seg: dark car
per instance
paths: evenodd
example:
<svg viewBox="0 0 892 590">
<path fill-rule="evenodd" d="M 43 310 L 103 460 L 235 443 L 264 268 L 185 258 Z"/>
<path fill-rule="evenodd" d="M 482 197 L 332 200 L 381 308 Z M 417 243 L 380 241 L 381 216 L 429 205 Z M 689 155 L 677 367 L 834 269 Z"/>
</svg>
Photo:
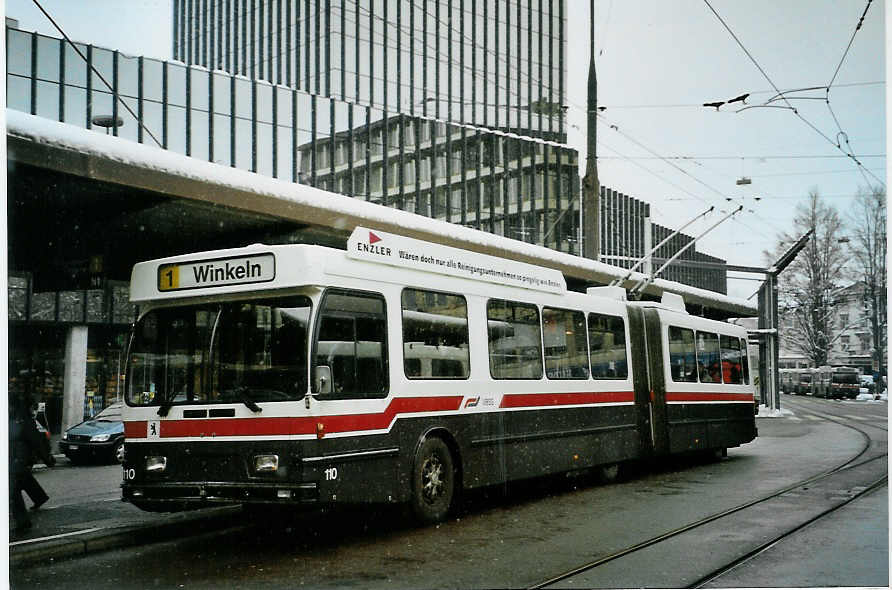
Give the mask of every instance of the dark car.
<svg viewBox="0 0 892 590">
<path fill-rule="evenodd" d="M 115 463 L 122 463 L 124 456 L 124 430 L 121 412 L 122 404 L 118 403 L 109 406 L 91 419 L 83 422 L 69 429 L 63 434 L 59 443 L 60 449 L 72 463 L 81 463 L 91 460 L 99 460 Z"/>
</svg>

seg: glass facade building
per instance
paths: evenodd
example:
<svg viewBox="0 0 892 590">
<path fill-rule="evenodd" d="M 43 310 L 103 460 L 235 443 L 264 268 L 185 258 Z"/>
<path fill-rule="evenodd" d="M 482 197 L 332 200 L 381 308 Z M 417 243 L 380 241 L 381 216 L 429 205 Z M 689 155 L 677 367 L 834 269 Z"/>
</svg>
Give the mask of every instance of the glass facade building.
<svg viewBox="0 0 892 590">
<path fill-rule="evenodd" d="M 173 58 L 178 61 L 298 89 L 308 93 L 372 107 L 391 115 L 397 113 L 507 130 L 521 135 L 560 134 L 564 129 L 566 29 L 566 0 L 173 0 Z"/>
</svg>

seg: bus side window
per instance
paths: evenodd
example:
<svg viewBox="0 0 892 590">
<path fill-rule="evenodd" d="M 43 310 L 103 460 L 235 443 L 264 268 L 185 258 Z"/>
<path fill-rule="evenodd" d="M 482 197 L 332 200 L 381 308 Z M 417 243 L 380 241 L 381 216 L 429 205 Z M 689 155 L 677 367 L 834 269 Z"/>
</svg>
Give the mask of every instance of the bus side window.
<svg viewBox="0 0 892 590">
<path fill-rule="evenodd" d="M 409 379 L 463 379 L 468 377 L 470 368 L 469 337 L 466 299 L 460 295 L 434 292 L 408 288 L 402 292 L 401 303 L 403 330 L 404 370 Z"/>
<path fill-rule="evenodd" d="M 694 332 L 690 329 L 670 326 L 668 330 L 671 379 L 676 382 L 697 382 L 698 378 L 697 373 L 694 342 Z"/>
<path fill-rule="evenodd" d="M 331 392 L 319 392 L 322 399 L 348 399 L 385 397 L 388 391 L 387 354 L 387 326 L 384 300 L 382 296 L 370 293 L 331 291 L 326 294 L 321 308 L 319 325 L 315 346 L 315 366 L 327 366 L 331 373 Z"/>
<path fill-rule="evenodd" d="M 543 332 L 545 345 L 545 362 L 546 376 L 550 379 L 587 379 L 589 375 L 586 341 L 586 334 L 585 317 L 582 312 L 544 307 L 542 311 Z"/>
<path fill-rule="evenodd" d="M 723 382 L 727 384 L 742 384 L 742 374 L 740 340 L 735 337 L 720 335 L 721 348 L 722 370 Z"/>
<path fill-rule="evenodd" d="M 749 384 L 750 375 L 749 374 L 749 361 L 748 356 L 747 339 L 740 339 L 741 353 L 742 366 L 743 384 Z"/>
<path fill-rule="evenodd" d="M 624 319 L 617 317 L 591 313 L 588 317 L 588 330 L 591 353 L 591 370 L 593 379 L 626 379 L 628 375 L 628 366 L 625 339 Z"/>
<path fill-rule="evenodd" d="M 721 383 L 721 366 L 719 350 L 719 337 L 716 333 L 702 332 L 698 331 L 696 334 L 697 338 L 697 357 L 699 380 L 702 383 Z"/>
<path fill-rule="evenodd" d="M 543 374 L 541 342 L 541 328 L 538 308 L 534 305 L 503 300 L 491 299 L 487 305 L 490 372 L 494 379 L 541 379 Z"/>
</svg>

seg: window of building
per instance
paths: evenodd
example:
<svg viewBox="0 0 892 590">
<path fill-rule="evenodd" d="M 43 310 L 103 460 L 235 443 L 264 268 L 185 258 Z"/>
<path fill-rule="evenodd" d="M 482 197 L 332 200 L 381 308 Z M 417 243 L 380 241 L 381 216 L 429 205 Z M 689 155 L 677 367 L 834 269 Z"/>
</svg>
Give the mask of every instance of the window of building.
<svg viewBox="0 0 892 590">
<path fill-rule="evenodd" d="M 624 322 L 623 318 L 592 313 L 588 317 L 588 324 L 589 344 L 591 351 L 591 369 L 592 377 L 596 379 L 626 379 L 628 375 L 628 368 Z"/>
<path fill-rule="evenodd" d="M 402 307 L 404 366 L 406 376 L 411 379 L 460 379 L 469 377 L 470 358 L 466 300 L 460 295 L 435 293 L 414 289 L 404 289 L 402 296 Z"/>
<path fill-rule="evenodd" d="M 331 376 L 330 391 L 316 391 L 321 399 L 344 399 L 385 397 L 388 390 L 387 333 L 386 311 L 384 298 L 380 294 L 331 290 L 326 294 L 321 307 L 318 332 L 315 344 L 315 367 L 328 367 Z M 319 387 L 318 379 L 313 378 L 314 390 Z"/>
<path fill-rule="evenodd" d="M 542 375 L 541 333 L 538 309 L 535 305 L 494 299 L 487 303 L 490 372 L 494 379 L 540 379 Z"/>
<path fill-rule="evenodd" d="M 542 313 L 546 376 L 550 379 L 587 379 L 589 375 L 586 341 L 586 327 L 585 316 L 582 312 L 544 307 Z"/>
<path fill-rule="evenodd" d="M 372 167 L 371 171 L 370 180 L 370 193 L 376 193 L 381 192 L 382 188 L 383 176 L 383 165 L 377 165 Z"/>
<path fill-rule="evenodd" d="M 697 382 L 696 360 L 694 342 L 694 332 L 690 329 L 670 326 L 668 330 L 671 379 L 676 382 Z"/>
<path fill-rule="evenodd" d="M 372 155 L 381 155 L 383 151 L 383 142 L 382 131 L 380 128 L 373 131 L 371 137 L 370 146 L 370 150 Z"/>
</svg>

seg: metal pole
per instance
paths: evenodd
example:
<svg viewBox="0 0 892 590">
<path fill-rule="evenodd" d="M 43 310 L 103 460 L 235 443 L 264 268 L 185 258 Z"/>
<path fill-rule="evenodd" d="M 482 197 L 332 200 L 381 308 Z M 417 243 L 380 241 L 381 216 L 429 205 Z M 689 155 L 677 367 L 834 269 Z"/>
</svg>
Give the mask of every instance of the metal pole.
<svg viewBox="0 0 892 590">
<path fill-rule="evenodd" d="M 586 226 L 583 256 L 598 261 L 600 252 L 599 215 L 600 204 L 599 199 L 600 184 L 598 179 L 596 155 L 597 117 L 597 86 L 595 60 L 595 1 L 591 0 L 590 5 L 590 59 L 588 81 L 587 118 L 587 156 L 586 173 L 583 179 L 583 188 L 582 192 L 584 215 Z"/>
</svg>

